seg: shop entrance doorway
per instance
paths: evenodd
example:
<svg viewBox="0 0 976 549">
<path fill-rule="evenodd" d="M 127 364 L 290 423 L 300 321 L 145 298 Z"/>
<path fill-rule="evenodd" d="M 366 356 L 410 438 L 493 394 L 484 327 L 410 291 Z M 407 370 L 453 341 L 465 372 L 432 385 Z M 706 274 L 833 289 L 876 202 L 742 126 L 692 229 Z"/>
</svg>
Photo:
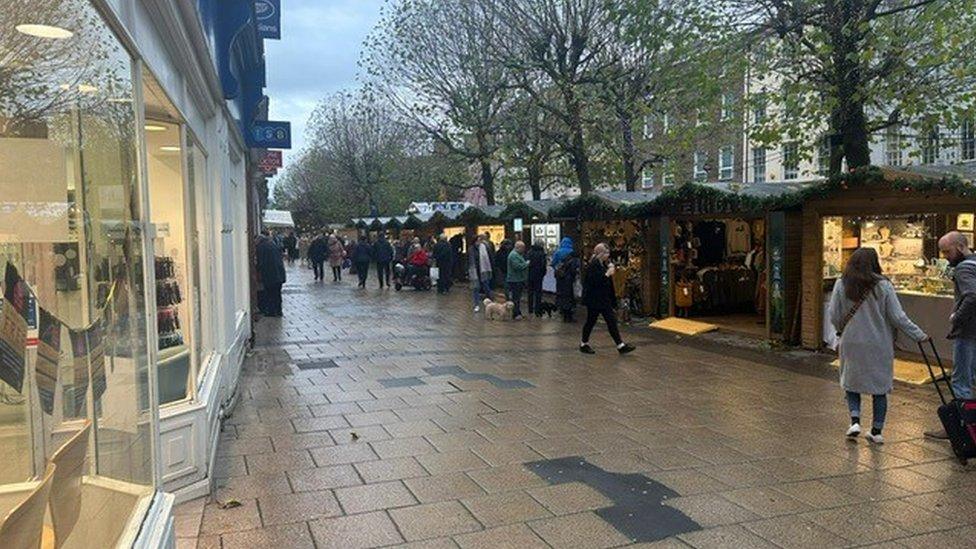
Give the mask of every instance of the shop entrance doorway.
<svg viewBox="0 0 976 549">
<path fill-rule="evenodd" d="M 766 283 L 765 219 L 761 217 L 702 217 L 696 218 L 675 219 L 670 222 L 671 248 L 670 264 L 673 283 L 672 298 L 672 310 L 674 316 L 714 325 L 724 330 L 763 338 L 767 336 L 766 319 L 767 298 Z"/>
</svg>

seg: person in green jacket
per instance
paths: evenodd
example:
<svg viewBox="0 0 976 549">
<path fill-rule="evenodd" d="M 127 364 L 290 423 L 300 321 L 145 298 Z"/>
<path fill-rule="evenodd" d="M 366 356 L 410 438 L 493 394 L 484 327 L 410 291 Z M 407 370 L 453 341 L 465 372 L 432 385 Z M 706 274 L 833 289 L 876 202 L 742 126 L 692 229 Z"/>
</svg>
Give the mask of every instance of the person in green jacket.
<svg viewBox="0 0 976 549">
<path fill-rule="evenodd" d="M 514 304 L 513 315 L 513 320 L 521 320 L 524 318 L 521 313 L 521 298 L 527 279 L 528 266 L 529 264 L 524 257 L 525 245 L 523 241 L 518 241 L 507 259 L 507 268 L 506 281 L 511 298 Z"/>
</svg>

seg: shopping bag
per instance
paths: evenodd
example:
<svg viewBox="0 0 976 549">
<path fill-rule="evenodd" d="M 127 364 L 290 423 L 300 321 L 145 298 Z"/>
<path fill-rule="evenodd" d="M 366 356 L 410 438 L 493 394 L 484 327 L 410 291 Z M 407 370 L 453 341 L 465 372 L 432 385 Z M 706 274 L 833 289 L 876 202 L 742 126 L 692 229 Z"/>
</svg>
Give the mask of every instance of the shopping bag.
<svg viewBox="0 0 976 549">
<path fill-rule="evenodd" d="M 438 280 L 439 278 L 439 268 L 437 267 L 431 267 L 430 270 L 430 278 L 433 280 Z"/>
</svg>

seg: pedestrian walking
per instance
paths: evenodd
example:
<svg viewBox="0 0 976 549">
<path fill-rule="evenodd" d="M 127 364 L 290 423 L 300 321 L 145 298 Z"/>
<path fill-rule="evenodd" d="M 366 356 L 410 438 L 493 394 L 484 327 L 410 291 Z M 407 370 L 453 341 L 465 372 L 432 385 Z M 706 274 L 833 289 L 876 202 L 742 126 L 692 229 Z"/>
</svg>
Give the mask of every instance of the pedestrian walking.
<svg viewBox="0 0 976 549">
<path fill-rule="evenodd" d="M 523 241 L 518 241 L 506 256 L 506 282 L 509 295 L 511 300 L 514 304 L 513 311 L 513 320 L 521 320 L 524 318 L 521 312 L 521 297 L 526 284 L 529 265 L 524 256 L 525 250 L 525 245 Z"/>
<path fill-rule="evenodd" d="M 263 290 L 263 298 L 259 304 L 259 308 L 264 315 L 271 317 L 283 317 L 281 290 L 286 280 L 286 274 L 281 249 L 274 241 L 267 230 L 263 230 L 256 244 L 256 261 L 257 271 Z"/>
<path fill-rule="evenodd" d="M 971 249 L 966 236 L 959 232 L 953 231 L 944 235 L 938 242 L 940 252 L 954 269 L 954 300 L 953 311 L 949 318 L 949 332 L 947 336 L 953 343 L 953 366 L 951 383 L 955 397 L 959 399 L 974 399 L 974 386 L 976 379 L 976 256 Z M 934 438 L 948 439 L 943 428 L 933 431 L 925 431 L 926 435 Z"/>
<path fill-rule="evenodd" d="M 468 275 L 470 280 L 475 313 L 479 312 L 483 299 L 490 298 L 492 289 L 491 284 L 493 273 L 492 263 L 484 235 L 478 235 L 468 248 Z"/>
<path fill-rule="evenodd" d="M 851 422 L 846 434 L 853 439 L 861 434 L 861 394 L 873 395 L 872 428 L 866 436 L 872 443 L 881 444 L 885 441 L 882 434 L 888 405 L 887 395 L 893 390 L 894 337 L 897 329 L 919 342 L 929 338 L 904 312 L 892 283 L 883 276 L 876 249 L 860 248 L 851 255 L 840 279 L 835 283 L 828 310 L 829 319 L 838 336 L 840 363 L 840 384 L 845 391 Z"/>
<path fill-rule="evenodd" d="M 543 283 L 547 270 L 547 255 L 544 247 L 541 242 L 535 241 L 526 254 L 526 258 L 529 263 L 527 281 L 528 313 L 538 317 L 542 317 L 542 289 Z"/>
<path fill-rule="evenodd" d="M 312 267 L 315 281 L 324 281 L 324 263 L 329 255 L 329 247 L 328 240 L 323 232 L 315 237 L 309 245 L 307 255 L 310 263 Z"/>
<path fill-rule="evenodd" d="M 294 231 L 290 231 L 283 239 L 283 244 L 289 265 L 293 265 L 298 256 L 298 240 Z"/>
<path fill-rule="evenodd" d="M 358 288 L 365 288 L 370 264 L 373 260 L 373 249 L 367 237 L 363 237 L 358 243 L 354 243 L 351 258 L 356 273 L 359 281 Z"/>
<path fill-rule="evenodd" d="M 438 294 L 445 294 L 449 291 L 451 284 L 451 275 L 454 263 L 454 255 L 451 246 L 444 235 L 439 235 L 436 243 L 433 248 L 432 253 L 435 262 L 438 269 L 438 277 L 436 282 Z"/>
<path fill-rule="evenodd" d="M 328 242 L 328 259 L 333 275 L 333 282 L 341 282 L 342 278 L 342 266 L 346 256 L 345 248 L 341 241 L 334 235 L 330 235 Z"/>
<path fill-rule="evenodd" d="M 301 266 L 308 268 L 312 267 L 310 259 L 308 254 L 313 238 L 311 238 L 307 235 L 302 235 L 298 240 L 298 248 L 300 263 Z"/>
<path fill-rule="evenodd" d="M 575 321 L 574 316 L 576 303 L 575 288 L 576 280 L 580 270 L 580 261 L 575 252 L 572 239 L 565 236 L 561 241 L 559 247 L 553 255 L 552 264 L 556 281 L 556 306 L 560 311 L 564 322 L 571 323 Z"/>
<path fill-rule="evenodd" d="M 612 278 L 615 272 L 615 265 L 609 260 L 610 254 L 608 246 L 604 243 L 599 243 L 594 248 L 592 256 L 587 264 L 583 277 L 583 303 L 587 308 L 587 316 L 583 326 L 580 347 L 581 352 L 587 354 L 596 354 L 589 344 L 592 331 L 598 318 L 602 316 L 619 353 L 624 354 L 631 352 L 636 349 L 623 341 L 620 334 L 615 312 L 616 300 L 616 295 Z"/>
<path fill-rule="evenodd" d="M 373 246 L 373 257 L 376 264 L 377 276 L 380 290 L 384 288 L 384 281 L 387 288 L 391 286 L 391 263 L 394 258 L 394 249 L 391 243 L 387 239 L 385 234 L 381 232 Z"/>
</svg>

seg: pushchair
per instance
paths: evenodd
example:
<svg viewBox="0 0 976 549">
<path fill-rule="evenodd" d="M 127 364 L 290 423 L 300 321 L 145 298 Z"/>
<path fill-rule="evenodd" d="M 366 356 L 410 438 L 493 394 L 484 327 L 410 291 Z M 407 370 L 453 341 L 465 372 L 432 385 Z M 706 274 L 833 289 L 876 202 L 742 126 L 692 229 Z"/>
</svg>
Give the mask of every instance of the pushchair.
<svg viewBox="0 0 976 549">
<path fill-rule="evenodd" d="M 404 286 L 411 286 L 416 290 L 429 291 L 432 287 L 432 281 L 430 277 L 430 270 L 428 266 L 420 267 L 406 264 L 403 262 L 397 262 L 394 266 L 394 287 L 396 291 L 400 291 Z"/>
</svg>

